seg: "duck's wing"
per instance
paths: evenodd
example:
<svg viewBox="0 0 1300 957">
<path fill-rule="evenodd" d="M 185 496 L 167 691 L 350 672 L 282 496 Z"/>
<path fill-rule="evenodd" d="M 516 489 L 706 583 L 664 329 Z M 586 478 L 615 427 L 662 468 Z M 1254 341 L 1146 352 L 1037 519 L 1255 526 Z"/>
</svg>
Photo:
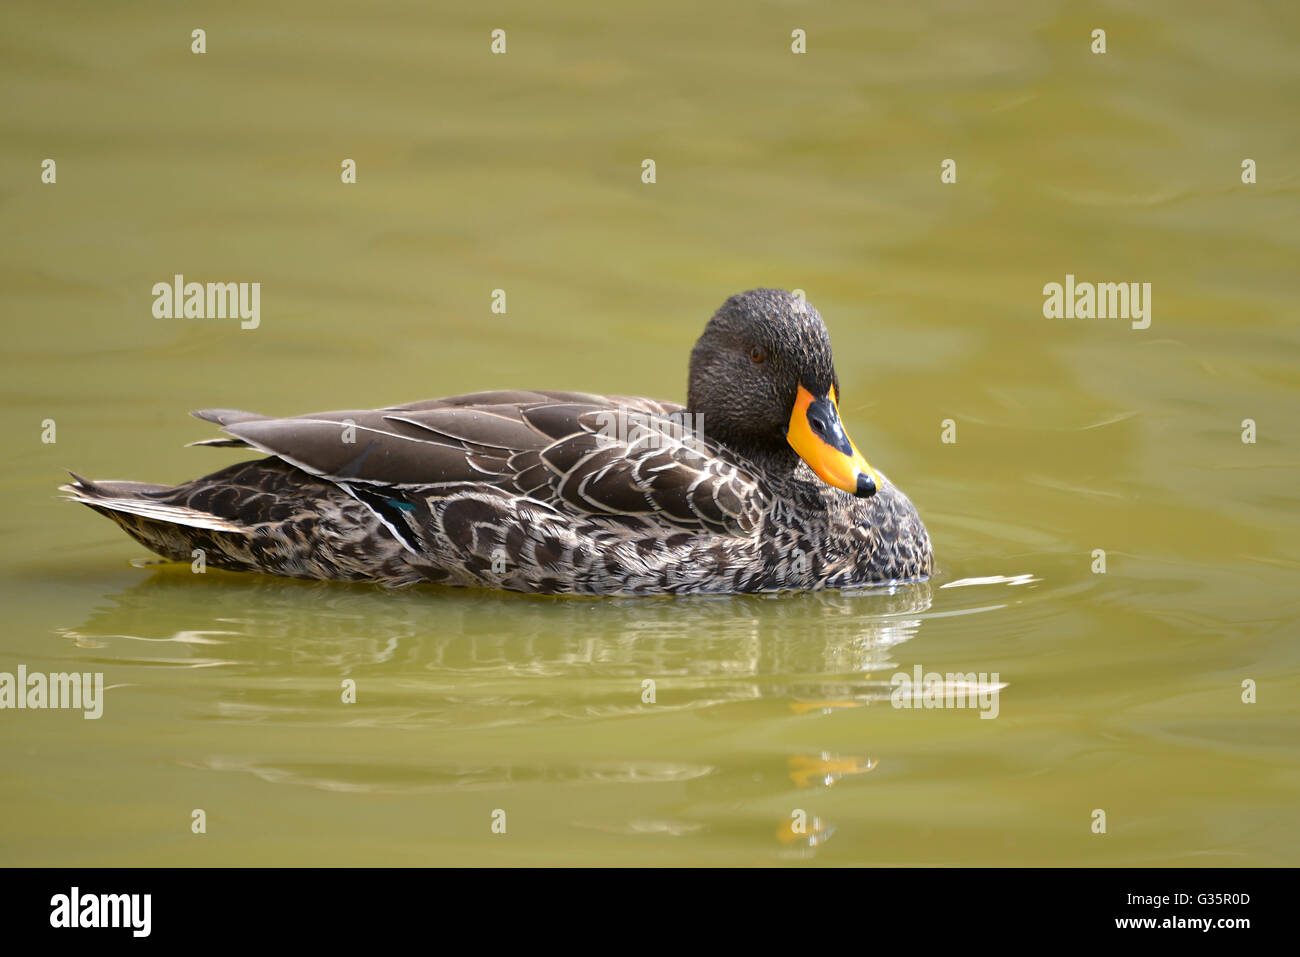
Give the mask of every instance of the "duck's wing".
<svg viewBox="0 0 1300 957">
<path fill-rule="evenodd" d="M 312 474 L 349 487 L 364 486 L 430 490 L 491 486 L 507 493 L 543 502 L 563 512 L 651 519 L 690 529 L 707 529 L 741 535 L 754 531 L 767 505 L 766 493 L 741 462 L 698 433 L 680 405 L 643 398 L 567 392 L 509 392 L 467 394 L 376 410 L 327 412 L 280 419 L 227 410 L 210 410 L 194 414 L 219 423 L 233 440 L 276 456 Z"/>
</svg>

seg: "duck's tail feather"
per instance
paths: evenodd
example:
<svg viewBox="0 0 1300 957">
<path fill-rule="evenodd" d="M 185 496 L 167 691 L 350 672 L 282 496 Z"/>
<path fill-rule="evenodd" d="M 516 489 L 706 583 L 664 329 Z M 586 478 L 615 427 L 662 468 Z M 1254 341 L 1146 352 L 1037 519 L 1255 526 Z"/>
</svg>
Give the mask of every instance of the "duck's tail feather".
<svg viewBox="0 0 1300 957">
<path fill-rule="evenodd" d="M 71 472 L 74 482 L 60 486 L 69 499 L 83 503 L 113 518 L 127 528 L 126 524 L 117 518 L 117 513 L 133 515 L 155 522 L 213 531 L 247 534 L 248 529 L 218 516 L 180 504 L 158 500 L 158 496 L 172 491 L 170 486 L 130 481 L 91 481 Z"/>
<path fill-rule="evenodd" d="M 230 438 L 211 438 L 213 439 L 199 440 L 191 443 L 187 443 L 187 447 L 196 447 L 200 446 L 213 447 L 221 447 L 251 449 L 255 448 L 242 439 Z"/>
<path fill-rule="evenodd" d="M 224 426 L 237 423 L 250 421 L 263 420 L 271 417 L 264 415 L 241 410 L 225 409 L 203 409 L 190 412 L 193 417 Z"/>
<path fill-rule="evenodd" d="M 203 409 L 190 412 L 193 417 L 224 426 L 246 422 L 262 420 L 270 417 L 260 414 L 241 410 L 223 409 Z M 229 437 L 218 437 L 188 443 L 189 447 L 199 446 L 250 449 L 255 448 L 242 439 Z"/>
<path fill-rule="evenodd" d="M 176 486 L 131 482 L 90 481 L 72 472 L 73 481 L 61 487 L 69 499 L 82 503 L 111 519 L 140 544 L 173 561 L 189 562 L 201 555 L 205 565 L 235 571 L 254 571 L 299 578 L 405 583 L 427 579 L 409 560 L 409 553 L 366 505 L 334 484 L 308 474 L 274 457 L 234 464 L 214 473 Z"/>
</svg>

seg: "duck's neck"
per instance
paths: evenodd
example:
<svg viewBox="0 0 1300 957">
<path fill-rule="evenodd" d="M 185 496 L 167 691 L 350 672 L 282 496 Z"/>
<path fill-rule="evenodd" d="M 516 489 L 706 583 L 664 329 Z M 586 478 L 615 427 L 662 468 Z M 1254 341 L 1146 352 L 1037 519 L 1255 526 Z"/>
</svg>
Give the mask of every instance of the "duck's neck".
<svg viewBox="0 0 1300 957">
<path fill-rule="evenodd" d="M 766 444 L 759 446 L 750 443 L 730 441 L 726 439 L 709 436 L 721 442 L 738 455 L 754 466 L 770 482 L 780 485 L 796 481 L 796 472 L 803 462 L 789 445 L 783 442 L 779 445 Z"/>
<path fill-rule="evenodd" d="M 704 437 L 721 444 L 754 466 L 770 483 L 782 487 L 799 480 L 796 474 L 803 462 L 781 433 L 765 435 L 759 440 L 752 434 L 725 419 L 701 411 L 688 402 L 686 410 L 702 427 Z"/>
<path fill-rule="evenodd" d="M 799 465 L 802 461 L 790 446 L 784 444 L 785 447 L 737 448 L 738 452 L 770 475 L 784 477 L 792 476 Z"/>
</svg>

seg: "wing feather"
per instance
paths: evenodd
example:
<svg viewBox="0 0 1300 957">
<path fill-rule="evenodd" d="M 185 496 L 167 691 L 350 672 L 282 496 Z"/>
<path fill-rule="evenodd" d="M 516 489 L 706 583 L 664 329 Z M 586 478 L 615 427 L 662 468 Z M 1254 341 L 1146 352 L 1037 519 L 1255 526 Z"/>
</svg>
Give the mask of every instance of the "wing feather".
<svg viewBox="0 0 1300 957">
<path fill-rule="evenodd" d="M 364 485 L 427 489 L 471 483 L 530 498 L 573 515 L 603 516 L 640 525 L 637 516 L 681 527 L 744 535 L 754 532 L 767 506 L 767 495 L 745 465 L 723 447 L 691 431 L 680 405 L 651 399 L 566 392 L 483 392 L 407 404 L 378 410 L 336 411 L 280 419 L 227 410 L 208 410 L 197 415 L 220 424 L 227 435 L 321 477 L 355 488 Z"/>
</svg>

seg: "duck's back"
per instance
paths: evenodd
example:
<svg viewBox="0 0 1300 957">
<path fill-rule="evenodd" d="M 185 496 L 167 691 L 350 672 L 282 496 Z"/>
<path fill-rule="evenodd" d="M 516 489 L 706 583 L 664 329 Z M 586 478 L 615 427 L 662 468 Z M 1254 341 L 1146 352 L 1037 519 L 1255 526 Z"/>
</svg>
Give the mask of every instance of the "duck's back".
<svg viewBox="0 0 1300 957">
<path fill-rule="evenodd" d="M 760 482 L 723 448 L 706 440 L 680 405 L 642 398 L 567 392 L 485 392 L 373 410 L 339 411 L 277 419 L 234 410 L 206 410 L 195 415 L 221 425 L 229 437 L 195 444 L 253 448 L 273 457 L 237 465 L 174 488 L 81 480 L 65 488 L 76 498 L 117 520 L 135 538 L 167 557 L 188 560 L 197 548 L 213 566 L 299 577 L 393 582 L 430 581 L 541 592 L 616 593 L 759 590 L 772 569 L 760 568 L 759 535 L 768 500 Z"/>
</svg>

